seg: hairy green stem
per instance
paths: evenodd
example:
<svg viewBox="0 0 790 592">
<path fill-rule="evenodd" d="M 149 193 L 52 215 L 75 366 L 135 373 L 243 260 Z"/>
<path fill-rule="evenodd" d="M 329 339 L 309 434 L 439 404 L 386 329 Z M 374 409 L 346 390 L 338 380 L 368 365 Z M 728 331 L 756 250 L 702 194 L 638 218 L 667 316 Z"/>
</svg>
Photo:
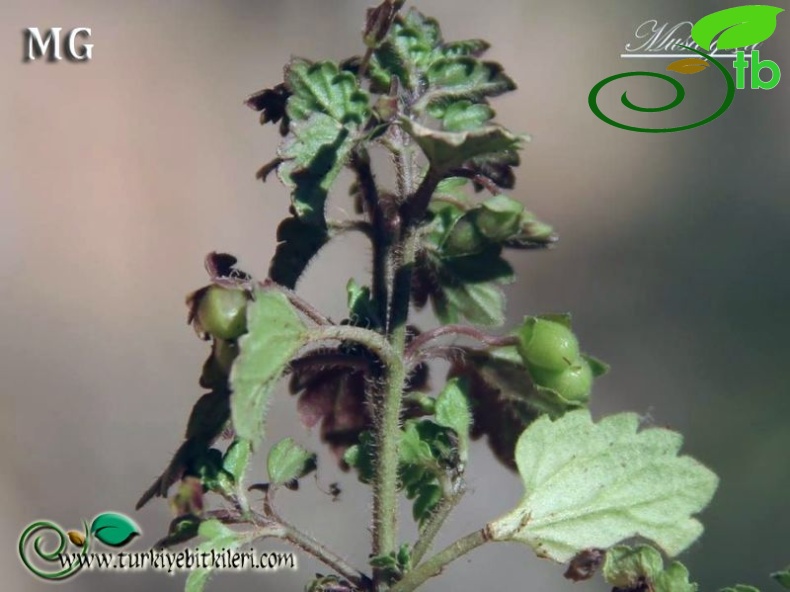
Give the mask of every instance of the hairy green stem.
<svg viewBox="0 0 790 592">
<path fill-rule="evenodd" d="M 284 532 L 281 538 L 287 541 L 308 553 L 330 567 L 347 580 L 361 590 L 371 590 L 372 580 L 366 575 L 352 566 L 344 559 L 308 535 L 287 524 L 283 524 Z"/>
<path fill-rule="evenodd" d="M 388 368 L 403 367 L 402 352 L 397 352 L 387 340 L 378 332 L 367 329 L 345 325 L 323 325 L 312 329 L 311 334 L 311 341 L 333 340 L 354 342 L 364 346 L 378 356 L 383 364 Z"/>
<path fill-rule="evenodd" d="M 426 561 L 410 572 L 399 582 L 391 588 L 391 592 L 410 592 L 420 587 L 424 582 L 440 573 L 444 567 L 474 549 L 490 540 L 485 528 L 474 532 L 456 541 Z"/>
<path fill-rule="evenodd" d="M 387 384 L 385 389 L 376 427 L 377 453 L 376 473 L 373 485 L 374 501 L 374 554 L 380 555 L 394 552 L 397 546 L 398 490 L 398 476 L 401 416 L 403 392 L 407 376 L 407 370 L 403 359 L 406 345 L 408 316 L 411 296 L 411 277 L 416 251 L 416 234 L 409 231 L 402 233 L 402 228 L 398 225 L 387 230 L 397 237 L 393 248 L 389 249 L 387 269 L 388 282 L 390 286 L 386 330 L 392 350 L 397 358 L 397 364 L 388 366 Z M 414 156 L 407 146 L 405 138 L 401 130 L 396 137 L 397 147 L 392 151 L 395 158 L 399 195 L 399 201 L 404 202 L 412 195 Z"/>
<path fill-rule="evenodd" d="M 455 491 L 447 492 L 439 505 L 433 512 L 425 525 L 420 531 L 419 537 L 413 547 L 411 554 L 412 565 L 418 566 L 424 556 L 431 547 L 435 538 L 443 526 L 446 520 L 452 511 L 459 503 L 465 492 L 465 487 L 461 481 Z"/>
</svg>

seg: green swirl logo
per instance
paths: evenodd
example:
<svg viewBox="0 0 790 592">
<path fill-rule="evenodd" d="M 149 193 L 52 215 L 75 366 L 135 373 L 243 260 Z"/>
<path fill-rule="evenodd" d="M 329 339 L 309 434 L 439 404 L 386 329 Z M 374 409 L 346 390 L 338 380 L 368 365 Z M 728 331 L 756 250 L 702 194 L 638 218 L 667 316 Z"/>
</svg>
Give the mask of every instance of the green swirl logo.
<svg viewBox="0 0 790 592">
<path fill-rule="evenodd" d="M 629 131 L 648 133 L 666 133 L 687 130 L 707 124 L 722 115 L 734 100 L 736 88 L 745 88 L 745 71 L 749 66 L 742 51 L 738 51 L 738 58 L 734 65 L 738 74 L 738 83 L 734 80 L 732 74 L 717 60 L 708 53 L 716 40 L 716 49 L 733 49 L 761 43 L 775 32 L 777 15 L 785 9 L 763 5 L 750 5 L 727 9 L 708 15 L 697 22 L 692 29 L 691 36 L 698 48 L 679 44 L 675 47 L 684 48 L 700 56 L 700 58 L 686 58 L 670 64 L 668 70 L 684 74 L 693 74 L 703 71 L 712 63 L 724 77 L 727 87 L 726 95 L 720 107 L 711 115 L 701 120 L 685 125 L 667 128 L 652 128 L 628 125 L 617 121 L 603 113 L 598 104 L 599 93 L 606 85 L 617 80 L 634 77 L 646 77 L 657 78 L 670 83 L 675 88 L 675 98 L 667 104 L 656 107 L 645 107 L 634 104 L 624 91 L 621 97 L 622 104 L 630 110 L 645 113 L 665 112 L 681 104 L 685 97 L 685 89 L 679 81 L 665 74 L 646 71 L 627 72 L 611 76 L 597 83 L 589 93 L 588 102 L 590 109 L 599 119 L 612 126 Z M 778 82 L 780 75 L 779 67 L 773 62 L 760 62 L 759 52 L 755 51 L 757 58 L 752 64 L 752 88 L 773 88 Z M 771 68 L 771 80 L 767 82 L 761 81 L 759 74 L 761 68 Z"/>
<path fill-rule="evenodd" d="M 122 514 L 108 512 L 96 516 L 90 526 L 83 520 L 84 531 L 71 530 L 67 532 L 54 522 L 42 520 L 28 525 L 20 536 L 18 547 L 20 558 L 24 566 L 37 577 L 51 581 L 65 580 L 79 572 L 86 563 L 78 559 L 79 555 L 84 556 L 89 552 L 92 540 L 95 539 L 108 546 L 115 547 L 122 547 L 141 532 L 136 523 Z M 63 562 L 62 555 L 68 552 L 69 543 L 80 549 L 69 562 Z M 55 566 L 50 570 L 39 567 L 41 563 Z"/>
</svg>

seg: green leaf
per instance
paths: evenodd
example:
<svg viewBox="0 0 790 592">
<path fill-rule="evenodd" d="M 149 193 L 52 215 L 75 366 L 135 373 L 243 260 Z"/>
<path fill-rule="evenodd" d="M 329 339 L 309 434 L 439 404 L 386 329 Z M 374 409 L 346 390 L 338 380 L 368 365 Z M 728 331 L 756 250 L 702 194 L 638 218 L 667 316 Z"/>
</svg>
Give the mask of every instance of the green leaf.
<svg viewBox="0 0 790 592">
<path fill-rule="evenodd" d="M 369 483 L 373 480 L 375 473 L 375 443 L 373 434 L 369 431 L 365 431 L 360 434 L 359 439 L 359 443 L 348 448 L 344 454 L 343 459 L 345 463 L 357 470 L 359 480 L 363 483 Z"/>
<path fill-rule="evenodd" d="M 355 76 L 350 72 L 342 71 L 336 63 L 326 61 L 313 63 L 300 59 L 294 59 L 286 70 L 286 83 L 292 94 L 287 103 L 287 113 L 292 120 L 306 121 L 316 112 L 324 113 L 339 123 L 361 125 L 365 123 L 370 114 L 368 93 L 360 89 Z"/>
<path fill-rule="evenodd" d="M 443 301 L 435 303 L 435 309 L 438 317 L 443 324 L 453 324 L 459 321 L 461 315 L 474 324 L 482 326 L 500 326 L 505 323 L 504 310 L 505 302 L 503 293 L 497 286 L 490 284 L 463 284 L 459 285 L 445 285 L 443 291 Z"/>
<path fill-rule="evenodd" d="M 346 162 L 355 142 L 349 129 L 326 114 L 318 112 L 312 114 L 308 120 L 292 122 L 291 131 L 279 148 L 278 154 L 283 161 L 278 168 L 278 176 L 283 183 L 292 190 L 292 200 L 294 209 L 298 217 L 310 224 L 321 228 L 325 227 L 324 208 L 329 190 Z"/>
<path fill-rule="evenodd" d="M 645 584 L 654 592 L 696 592 L 698 588 L 696 584 L 689 582 L 689 572 L 681 562 L 673 561 L 665 570 L 663 560 L 660 553 L 651 546 L 645 545 L 634 547 L 619 545 L 608 550 L 603 568 L 603 575 L 606 581 L 616 588 L 625 590 L 638 589 Z"/>
<path fill-rule="evenodd" d="M 460 132 L 477 129 L 483 126 L 491 120 L 495 114 L 492 108 L 486 104 L 482 103 L 474 103 L 469 100 L 460 100 L 447 105 L 439 105 L 429 110 L 429 114 L 433 117 L 442 121 L 442 127 L 444 131 L 456 132 Z"/>
<path fill-rule="evenodd" d="M 267 290 L 257 290 L 254 300 L 248 305 L 247 316 L 248 333 L 240 338 L 240 353 L 232 368 L 230 382 L 232 388 L 231 409 L 233 424 L 238 437 L 249 441 L 254 449 L 264 434 L 264 420 L 270 394 L 288 363 L 309 338 L 307 329 L 285 295 L 280 292 Z"/>
<path fill-rule="evenodd" d="M 777 581 L 780 585 L 789 590 L 790 590 L 790 565 L 786 569 L 772 573 L 770 577 Z"/>
<path fill-rule="evenodd" d="M 731 587 L 727 587 L 719 591 L 721 592 L 760 592 L 758 588 L 748 585 L 738 584 Z"/>
<path fill-rule="evenodd" d="M 469 405 L 468 394 L 469 385 L 464 379 L 454 378 L 449 381 L 436 400 L 435 411 L 436 424 L 450 428 L 458 435 L 459 441 L 458 447 L 461 461 L 465 464 L 468 458 L 469 432 L 472 422 L 472 418 Z"/>
<path fill-rule="evenodd" d="M 240 535 L 215 518 L 201 523 L 197 535 L 206 540 L 197 547 L 197 553 L 216 551 L 221 552 L 235 549 L 241 544 Z M 190 572 L 185 584 L 185 592 L 203 592 L 205 586 L 212 574 L 212 569 L 198 569 Z"/>
<path fill-rule="evenodd" d="M 267 462 L 268 472 L 272 485 L 282 485 L 295 479 L 299 479 L 316 468 L 316 455 L 299 446 L 292 438 L 288 437 L 278 442 L 270 451 Z"/>
<path fill-rule="evenodd" d="M 142 534 L 139 526 L 132 520 L 126 516 L 118 513 L 109 512 L 98 515 L 93 521 L 90 527 L 90 534 L 106 545 L 114 547 L 120 547 L 126 545 L 134 536 Z"/>
<path fill-rule="evenodd" d="M 695 42 L 705 51 L 710 51 L 714 38 L 720 34 L 715 46 L 720 50 L 740 48 L 759 43 L 768 39 L 775 32 L 777 17 L 785 9 L 766 5 L 748 5 L 730 8 L 715 12 L 704 17 L 697 22 L 692 29 L 691 35 Z"/>
<path fill-rule="evenodd" d="M 663 559 L 659 551 L 649 545 L 641 545 L 637 547 L 632 547 L 624 545 L 617 545 L 608 550 L 602 570 L 603 577 L 611 585 L 620 588 L 627 588 L 633 586 L 641 577 L 651 581 L 663 571 Z"/>
<path fill-rule="evenodd" d="M 421 148 L 436 171 L 442 172 L 461 165 L 468 160 L 485 155 L 519 149 L 528 138 L 524 135 L 515 135 L 503 127 L 496 125 L 489 125 L 479 129 L 461 132 L 450 132 L 433 130 L 407 118 L 401 118 L 401 126 L 415 141 Z"/>
<path fill-rule="evenodd" d="M 414 520 L 421 524 L 425 522 L 442 499 L 442 490 L 440 486 L 435 484 L 430 484 L 422 487 L 413 504 L 412 512 Z"/>
<path fill-rule="evenodd" d="M 418 426 L 419 422 L 411 421 L 406 423 L 405 427 L 401 434 L 400 453 L 400 462 L 407 464 L 419 465 L 430 464 L 435 460 L 429 444 L 422 437 L 419 431 Z"/>
<path fill-rule="evenodd" d="M 235 483 L 238 484 L 242 481 L 251 457 L 251 448 L 249 442 L 241 439 L 235 439 L 226 452 L 223 459 L 223 469 L 233 477 Z"/>
<path fill-rule="evenodd" d="M 588 410 L 575 410 L 553 422 L 545 416 L 535 421 L 520 437 L 516 447 L 516 462 L 526 489 L 525 497 L 514 510 L 489 525 L 493 539 L 520 541 L 532 547 L 538 555 L 564 563 L 585 548 L 605 549 L 627 538 L 640 536 L 652 541 L 670 556 L 678 555 L 702 534 L 702 525 L 693 517 L 709 503 L 718 484 L 718 477 L 691 457 L 677 456 L 683 437 L 670 430 L 655 428 L 638 431 L 639 417 L 635 414 L 625 413 L 607 417 L 595 425 Z"/>
<path fill-rule="evenodd" d="M 269 277 L 275 282 L 288 288 L 293 289 L 313 258 L 329 240 L 328 230 L 324 224 L 310 224 L 295 216 L 282 220 L 277 229 L 277 238 L 278 244 L 269 269 Z"/>
<path fill-rule="evenodd" d="M 427 73 L 427 78 L 429 86 L 427 93 L 421 101 L 422 104 L 447 104 L 451 102 L 464 99 L 476 102 L 487 97 L 494 97 L 515 89 L 516 85 L 504 72 L 501 65 L 493 62 L 483 62 L 471 57 L 455 57 L 437 60 L 432 64 Z"/>
<path fill-rule="evenodd" d="M 360 88 L 355 76 L 332 62 L 312 63 L 299 59 L 292 61 L 286 72 L 286 84 L 291 93 L 286 109 L 290 121 L 290 132 L 277 152 L 281 162 L 278 167 L 278 175 L 283 183 L 293 190 L 292 199 L 297 216 L 308 223 L 324 228 L 324 206 L 330 187 L 345 164 L 352 148 L 371 114 L 368 93 Z"/>
<path fill-rule="evenodd" d="M 351 324 L 368 328 L 377 328 L 382 327 L 382 322 L 379 316 L 372 298 L 370 288 L 366 286 L 362 288 L 354 279 L 350 279 L 346 287 L 348 298 L 349 315 Z"/>
</svg>

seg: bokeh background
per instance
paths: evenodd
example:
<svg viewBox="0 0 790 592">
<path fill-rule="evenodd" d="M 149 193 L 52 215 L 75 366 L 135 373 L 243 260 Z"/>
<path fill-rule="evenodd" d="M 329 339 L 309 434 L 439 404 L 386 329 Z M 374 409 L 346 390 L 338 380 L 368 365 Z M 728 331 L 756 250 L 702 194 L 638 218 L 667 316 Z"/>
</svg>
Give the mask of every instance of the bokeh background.
<svg viewBox="0 0 790 592">
<path fill-rule="evenodd" d="M 16 550 L 17 536 L 29 522 L 47 517 L 70 529 L 103 510 L 129 512 L 146 533 L 134 546 L 141 550 L 163 533 L 170 518 L 166 502 L 158 500 L 135 514 L 134 501 L 160 472 L 180 441 L 189 410 L 201 392 L 196 381 L 207 349 L 185 324 L 184 294 L 204 284 L 203 256 L 212 249 L 236 253 L 245 268 L 263 277 L 275 245 L 274 230 L 287 209 L 288 194 L 275 180 L 263 186 L 253 174 L 275 152 L 278 136 L 241 103 L 246 94 L 277 82 L 290 55 L 339 59 L 361 51 L 360 29 L 366 0 L 259 0 L 193 1 L 5 0 L 0 7 L 0 328 L 0 541 L 2 589 L 26 592 L 48 588 L 21 569 Z M 614 371 L 596 385 L 594 413 L 633 410 L 686 434 L 685 450 L 714 468 L 723 482 L 704 518 L 707 533 L 683 557 L 704 591 L 741 581 L 777 590 L 766 574 L 790 562 L 790 469 L 788 465 L 790 398 L 790 276 L 786 270 L 790 245 L 790 83 L 784 81 L 772 92 L 740 90 L 728 113 L 707 126 L 676 134 L 638 134 L 615 129 L 594 118 L 587 105 L 588 90 L 603 77 L 639 68 L 660 71 L 667 62 L 618 59 L 637 25 L 650 18 L 672 22 L 694 20 L 731 2 L 532 0 L 420 0 L 423 11 L 440 18 L 447 39 L 482 37 L 493 41 L 491 57 L 502 61 L 521 90 L 495 102 L 502 123 L 531 134 L 515 195 L 557 228 L 562 240 L 550 253 L 512 255 L 521 280 L 508 289 L 511 322 L 530 312 L 572 311 L 584 348 L 611 363 Z M 451 567 L 425 590 L 605 590 L 601 582 L 571 584 L 561 578 L 562 569 L 515 544 L 481 549 Z M 356 564 L 365 564 L 369 492 L 326 462 L 318 474 L 322 485 L 339 479 L 345 493 L 334 503 L 310 484 L 283 499 L 283 513 L 314 535 L 335 545 Z M 520 483 L 480 444 L 474 448 L 469 478 L 471 491 L 452 521 L 443 543 L 506 511 L 520 496 Z M 301 283 L 299 292 L 335 318 L 343 316 L 345 282 L 370 268 L 363 239 L 353 238 L 331 245 Z M 22 28 L 92 26 L 93 61 L 81 64 L 22 63 Z M 687 123 L 713 111 L 725 91 L 715 72 L 686 78 L 687 104 L 669 114 L 650 116 L 652 124 Z M 90 573 L 60 585 L 61 590 L 180 590 L 185 576 Z M 299 590 L 319 567 L 302 554 L 299 573 L 222 575 L 209 590 Z M 672 91 L 657 81 L 639 81 L 604 93 L 606 112 L 636 122 L 615 100 L 628 87 L 635 102 L 657 104 L 670 100 Z M 293 400 L 281 388 L 270 415 L 270 440 L 293 434 L 308 444 L 316 440 L 296 424 Z M 788 16 L 780 15 L 778 33 L 763 47 L 763 55 L 790 69 Z M 348 202 L 337 198 L 334 211 L 350 211 Z"/>
</svg>

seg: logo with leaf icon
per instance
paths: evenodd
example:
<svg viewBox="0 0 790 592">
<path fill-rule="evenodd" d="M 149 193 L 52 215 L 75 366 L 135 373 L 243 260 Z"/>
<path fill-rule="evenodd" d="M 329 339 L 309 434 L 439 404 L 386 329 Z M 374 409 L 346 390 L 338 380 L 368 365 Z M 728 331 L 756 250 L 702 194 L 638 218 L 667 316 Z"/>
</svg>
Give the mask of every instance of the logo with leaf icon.
<svg viewBox="0 0 790 592">
<path fill-rule="evenodd" d="M 723 75 L 727 86 L 726 96 L 718 109 L 710 116 L 694 123 L 670 128 L 648 128 L 628 125 L 614 120 L 603 113 L 597 103 L 599 92 L 611 82 L 630 77 L 645 77 L 658 78 L 670 83 L 675 88 L 676 96 L 670 103 L 656 107 L 642 107 L 631 102 L 624 91 L 621 97 L 622 104 L 630 110 L 641 112 L 658 112 L 667 111 L 679 105 L 685 97 L 685 90 L 680 82 L 665 74 L 643 71 L 623 73 L 606 78 L 594 86 L 588 97 L 588 103 L 593 113 L 604 122 L 624 130 L 648 133 L 663 133 L 681 131 L 701 126 L 721 116 L 729 107 L 734 99 L 736 86 L 731 73 L 717 60 L 710 53 L 714 44 L 719 51 L 757 45 L 771 37 L 777 28 L 777 16 L 785 9 L 764 5 L 747 5 L 722 10 L 703 17 L 692 27 L 691 36 L 698 48 L 678 44 L 674 46 L 691 51 L 699 56 L 680 59 L 668 65 L 667 71 L 687 75 L 703 72 L 712 65 Z"/>
<path fill-rule="evenodd" d="M 69 542 L 80 550 L 79 554 L 86 555 L 90 549 L 91 543 L 94 539 L 107 546 L 116 548 L 125 546 L 136 536 L 141 534 L 140 528 L 133 520 L 122 514 L 110 512 L 97 515 L 90 524 L 83 522 L 83 530 L 74 530 L 64 531 L 58 524 L 48 521 L 38 521 L 31 524 L 24 530 L 19 539 L 19 552 L 21 560 L 27 569 L 40 578 L 48 580 L 63 580 L 72 576 L 80 570 L 85 563 L 77 560 L 57 571 L 47 571 L 39 567 L 34 561 L 52 563 L 63 565 L 60 558 L 67 550 Z M 47 550 L 43 532 L 55 533 L 57 542 L 53 550 Z"/>
</svg>

